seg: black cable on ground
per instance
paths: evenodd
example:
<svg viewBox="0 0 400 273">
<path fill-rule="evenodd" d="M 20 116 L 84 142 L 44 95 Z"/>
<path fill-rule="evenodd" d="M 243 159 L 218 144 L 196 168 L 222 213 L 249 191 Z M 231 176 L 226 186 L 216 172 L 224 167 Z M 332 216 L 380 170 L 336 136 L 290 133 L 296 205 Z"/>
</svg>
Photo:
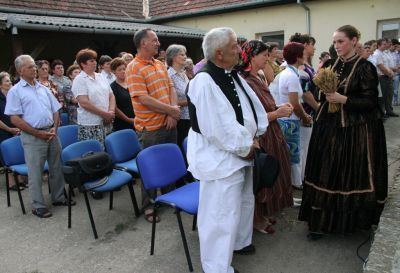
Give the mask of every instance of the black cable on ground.
<svg viewBox="0 0 400 273">
<path fill-rule="evenodd" d="M 371 235 L 372 231 L 371 231 L 365 241 L 362 242 L 357 248 L 356 253 L 358 258 L 363 261 L 364 265 L 366 263 L 368 258 L 366 258 L 364 259 L 359 253 L 359 251 L 363 245 L 364 245 L 371 240 Z"/>
</svg>

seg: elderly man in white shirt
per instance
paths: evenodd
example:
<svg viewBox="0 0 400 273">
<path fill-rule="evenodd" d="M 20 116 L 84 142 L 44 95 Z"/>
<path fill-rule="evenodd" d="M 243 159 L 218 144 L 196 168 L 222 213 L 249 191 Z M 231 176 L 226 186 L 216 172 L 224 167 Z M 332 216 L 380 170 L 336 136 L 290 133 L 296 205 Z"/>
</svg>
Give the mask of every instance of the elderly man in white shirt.
<svg viewBox="0 0 400 273">
<path fill-rule="evenodd" d="M 256 137 L 265 132 L 268 125 L 267 114 L 254 92 L 248 85 L 233 69 L 238 62 L 241 50 L 237 42 L 237 36 L 231 28 L 217 28 L 209 31 L 204 38 L 202 47 L 205 57 L 208 61 L 189 84 L 188 93 L 192 129 L 189 131 L 187 156 L 191 173 L 200 181 L 200 189 L 198 219 L 198 225 L 202 268 L 205 273 L 231 273 L 238 272 L 231 265 L 234 250 L 239 254 L 251 254 L 255 252 L 252 239 L 254 204 L 252 167 L 253 163 L 252 159 L 254 150 L 257 145 Z"/>
<path fill-rule="evenodd" d="M 15 66 L 21 78 L 20 82 L 13 87 L 8 93 L 5 114 L 11 116 L 11 121 L 15 126 L 21 130 L 21 139 L 24 150 L 26 163 L 28 168 L 29 190 L 33 214 L 41 218 L 45 218 L 53 216 L 47 208 L 47 204 L 43 197 L 42 188 L 42 175 L 46 159 L 49 167 L 49 182 L 51 189 L 51 197 L 53 206 L 67 206 L 67 201 L 64 195 L 64 177 L 62 173 L 61 152 L 61 146 L 57 134 L 57 130 L 59 122 L 59 117 L 58 110 L 62 107 L 53 95 L 50 90 L 35 80 L 36 74 L 36 67 L 34 61 L 30 55 L 21 55 L 15 59 Z M 75 205 L 75 201 L 71 201 L 71 205 Z"/>
</svg>

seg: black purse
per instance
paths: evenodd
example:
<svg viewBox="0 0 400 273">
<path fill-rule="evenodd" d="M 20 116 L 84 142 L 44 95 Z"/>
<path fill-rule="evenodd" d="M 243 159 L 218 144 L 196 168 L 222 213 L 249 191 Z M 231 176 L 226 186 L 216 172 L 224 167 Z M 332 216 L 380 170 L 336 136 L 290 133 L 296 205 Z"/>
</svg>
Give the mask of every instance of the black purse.
<svg viewBox="0 0 400 273">
<path fill-rule="evenodd" d="M 274 184 L 279 174 L 280 168 L 280 164 L 276 158 L 266 153 L 261 149 L 255 149 L 254 154 L 253 180 L 253 191 L 255 195 L 263 188 L 271 188 Z"/>
<path fill-rule="evenodd" d="M 72 159 L 66 162 L 64 166 L 63 165 L 63 170 L 65 181 L 68 184 L 78 188 L 81 192 L 86 189 L 82 186 L 86 183 L 93 182 L 96 180 L 101 179 L 89 187 L 92 189 L 104 185 L 107 181 L 109 176 L 113 170 L 113 163 L 110 155 L 105 152 L 88 152 L 80 157 Z"/>
</svg>

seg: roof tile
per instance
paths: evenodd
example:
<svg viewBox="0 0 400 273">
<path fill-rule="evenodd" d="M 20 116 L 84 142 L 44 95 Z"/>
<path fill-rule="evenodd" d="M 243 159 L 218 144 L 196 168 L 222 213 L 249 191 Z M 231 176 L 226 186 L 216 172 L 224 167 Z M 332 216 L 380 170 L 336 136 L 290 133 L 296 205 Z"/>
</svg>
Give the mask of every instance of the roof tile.
<svg viewBox="0 0 400 273">
<path fill-rule="evenodd" d="M 143 8 L 142 4 L 142 0 L 127 0 L 123 1 L 105 0 L 66 0 L 62 1 L 46 0 L 21 0 L 17 1 L 13 0 L 0 0 L 0 6 L 5 7 L 25 9 L 24 8 L 61 12 L 84 13 L 94 15 L 109 16 L 125 18 L 131 18 L 142 19 L 144 18 L 142 12 Z"/>
</svg>

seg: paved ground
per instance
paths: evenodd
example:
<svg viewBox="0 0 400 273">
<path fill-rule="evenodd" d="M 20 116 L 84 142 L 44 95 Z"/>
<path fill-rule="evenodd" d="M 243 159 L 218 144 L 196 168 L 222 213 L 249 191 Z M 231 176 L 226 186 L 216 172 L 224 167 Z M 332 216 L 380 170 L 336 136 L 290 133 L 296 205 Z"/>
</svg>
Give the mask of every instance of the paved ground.
<svg viewBox="0 0 400 273">
<path fill-rule="evenodd" d="M 162 222 L 157 226 L 155 256 L 149 256 L 151 225 L 141 217 L 135 219 L 127 188 L 115 193 L 114 202 L 115 208 L 112 212 L 108 210 L 108 198 L 98 201 L 91 199 L 92 208 L 100 239 L 94 241 L 82 195 L 78 194 L 76 199 L 78 203 L 72 212 L 72 229 L 67 229 L 67 208 L 51 208 L 54 217 L 47 219 L 40 219 L 30 214 L 22 215 L 16 193 L 12 192 L 12 207 L 6 208 L 5 184 L 2 176 L 0 186 L 0 273 L 17 273 L 22 272 L 33 273 L 58 272 L 85 273 L 101 273 L 105 272 L 120 273 L 183 273 L 188 271 L 175 216 L 170 209 L 162 210 Z M 348 236 L 329 236 L 313 243 L 306 239 L 307 229 L 304 223 L 296 221 L 298 209 L 291 207 L 278 216 L 277 233 L 270 235 L 254 234 L 254 243 L 258 249 L 256 255 L 245 257 L 234 257 L 234 264 L 241 273 L 355 273 L 362 272 L 363 262 L 356 256 L 356 249 L 368 236 L 368 232 L 361 232 Z M 392 118 L 385 123 L 387 134 L 391 178 L 399 165 L 400 151 L 400 133 L 399 118 Z M 190 230 L 192 218 L 184 215 L 183 219 L 195 272 L 200 272 L 199 247 L 197 233 Z M 366 258 L 370 247 L 369 243 L 360 249 L 361 256 Z M 26 190 L 23 195 L 26 204 L 30 203 Z M 136 193 L 141 192 L 135 187 Z"/>
</svg>

